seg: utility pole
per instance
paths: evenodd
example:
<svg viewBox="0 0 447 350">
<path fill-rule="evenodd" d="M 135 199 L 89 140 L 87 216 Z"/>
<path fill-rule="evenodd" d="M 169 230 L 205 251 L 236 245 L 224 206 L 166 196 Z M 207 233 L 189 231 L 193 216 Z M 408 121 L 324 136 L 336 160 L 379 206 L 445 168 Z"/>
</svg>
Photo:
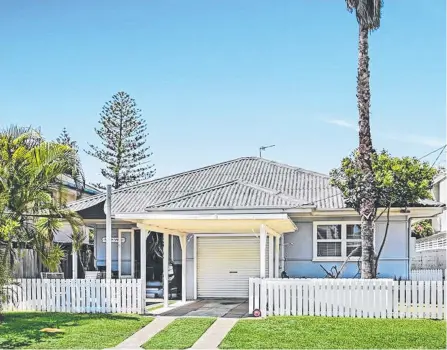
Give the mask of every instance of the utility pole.
<svg viewBox="0 0 447 350">
<path fill-rule="evenodd" d="M 275 147 L 275 145 L 271 145 L 267 146 L 261 146 L 259 149 L 259 157 L 262 158 L 262 151 L 264 151 L 268 148 Z"/>
</svg>

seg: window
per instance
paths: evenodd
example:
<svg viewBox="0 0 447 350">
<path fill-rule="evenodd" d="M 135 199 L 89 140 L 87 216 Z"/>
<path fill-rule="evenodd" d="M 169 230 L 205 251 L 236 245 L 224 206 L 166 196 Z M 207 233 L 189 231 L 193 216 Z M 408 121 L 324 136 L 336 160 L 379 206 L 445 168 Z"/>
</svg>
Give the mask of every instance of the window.
<svg viewBox="0 0 447 350">
<path fill-rule="evenodd" d="M 352 253 L 351 257 L 361 257 L 361 233 L 360 224 L 356 223 L 324 223 L 314 222 L 314 260 L 326 260 L 330 261 L 343 260 Z"/>
</svg>

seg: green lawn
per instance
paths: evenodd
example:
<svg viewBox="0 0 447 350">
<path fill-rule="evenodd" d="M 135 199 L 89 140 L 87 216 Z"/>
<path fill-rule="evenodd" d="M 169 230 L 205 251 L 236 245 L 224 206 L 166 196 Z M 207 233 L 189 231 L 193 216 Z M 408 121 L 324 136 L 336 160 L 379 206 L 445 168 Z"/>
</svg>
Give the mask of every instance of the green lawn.
<svg viewBox="0 0 447 350">
<path fill-rule="evenodd" d="M 347 318 L 303 317 L 271 317 L 263 320 L 241 320 L 232 329 L 220 345 L 224 349 L 296 349 L 300 348 L 319 349 L 349 348 L 354 349 L 389 348 L 417 348 L 446 349 L 446 322 L 433 320 L 369 319 Z"/>
<path fill-rule="evenodd" d="M 175 320 L 159 333 L 157 334 L 150 340 L 143 345 L 143 349 L 185 349 L 191 347 L 212 324 L 215 320 L 215 318 L 181 318 Z"/>
<path fill-rule="evenodd" d="M 93 349 L 102 349 L 115 346 L 140 329 L 150 322 L 152 318 L 135 315 L 75 314 L 61 313 L 22 312 L 5 313 L 5 320 L 0 326 L 0 348 L 42 348 L 49 349 L 53 348 L 62 349 L 84 348 Z M 63 330 L 63 333 L 55 334 L 42 333 L 40 330 L 44 328 L 58 328 Z"/>
</svg>

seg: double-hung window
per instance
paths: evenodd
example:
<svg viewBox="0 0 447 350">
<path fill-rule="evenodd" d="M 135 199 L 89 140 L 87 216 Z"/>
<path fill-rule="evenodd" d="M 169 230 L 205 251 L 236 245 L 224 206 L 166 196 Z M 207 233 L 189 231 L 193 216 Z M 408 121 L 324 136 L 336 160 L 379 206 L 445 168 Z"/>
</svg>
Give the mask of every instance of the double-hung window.
<svg viewBox="0 0 447 350">
<path fill-rule="evenodd" d="M 331 261 L 344 260 L 355 250 L 351 257 L 352 258 L 361 256 L 361 235 L 360 224 L 355 222 L 348 222 L 344 223 L 334 222 L 315 222 L 313 229 L 314 233 L 313 240 L 313 259 Z"/>
</svg>

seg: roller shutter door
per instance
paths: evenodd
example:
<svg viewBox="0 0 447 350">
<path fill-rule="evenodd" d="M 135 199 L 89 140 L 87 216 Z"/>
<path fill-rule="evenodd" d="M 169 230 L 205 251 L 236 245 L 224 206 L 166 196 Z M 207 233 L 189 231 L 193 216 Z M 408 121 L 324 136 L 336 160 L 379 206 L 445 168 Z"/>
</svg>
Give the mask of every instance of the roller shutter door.
<svg viewBox="0 0 447 350">
<path fill-rule="evenodd" d="M 207 298 L 219 297 L 236 298 L 244 298 L 248 297 L 248 279 L 251 277 L 259 277 L 259 237 L 254 236 L 240 237 L 197 237 L 197 291 L 198 297 Z M 268 240 L 266 246 L 266 276 L 268 276 Z"/>
</svg>

